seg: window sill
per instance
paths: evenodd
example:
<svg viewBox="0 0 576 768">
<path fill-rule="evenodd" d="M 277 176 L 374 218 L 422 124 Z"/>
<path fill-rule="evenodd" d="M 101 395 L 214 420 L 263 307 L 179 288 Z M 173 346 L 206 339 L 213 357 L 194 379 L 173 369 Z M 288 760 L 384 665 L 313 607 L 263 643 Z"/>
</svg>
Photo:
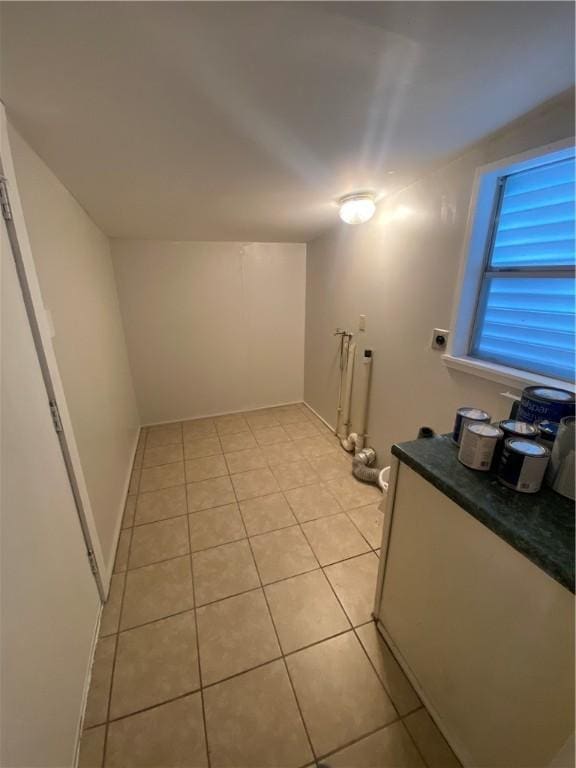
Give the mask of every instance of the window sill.
<svg viewBox="0 0 576 768">
<path fill-rule="evenodd" d="M 560 388 L 576 393 L 576 386 L 569 382 L 492 363 L 469 357 L 459 357 L 444 353 L 442 360 L 447 367 L 518 389 L 522 389 L 527 386 L 540 386 Z"/>
</svg>

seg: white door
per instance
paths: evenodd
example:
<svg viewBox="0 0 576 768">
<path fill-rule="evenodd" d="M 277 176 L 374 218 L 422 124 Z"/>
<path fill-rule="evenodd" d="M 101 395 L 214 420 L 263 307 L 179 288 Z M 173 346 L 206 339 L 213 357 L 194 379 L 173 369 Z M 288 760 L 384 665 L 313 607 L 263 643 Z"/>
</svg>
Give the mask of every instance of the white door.
<svg viewBox="0 0 576 768">
<path fill-rule="evenodd" d="M 79 725 L 100 602 L 64 461 L 49 409 L 48 399 L 4 222 L 1 218 L 1 323 L 0 346 L 1 355 L 0 574 L 0 766 L 11 768 L 41 766 L 73 766 Z"/>
</svg>

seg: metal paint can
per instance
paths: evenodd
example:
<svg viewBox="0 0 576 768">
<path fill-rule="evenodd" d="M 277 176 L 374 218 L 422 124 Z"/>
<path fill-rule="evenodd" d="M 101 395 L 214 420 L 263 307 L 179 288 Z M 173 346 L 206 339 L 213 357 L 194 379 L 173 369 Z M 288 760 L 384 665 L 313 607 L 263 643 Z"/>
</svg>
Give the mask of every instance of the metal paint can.
<svg viewBox="0 0 576 768">
<path fill-rule="evenodd" d="M 465 426 L 470 423 L 490 423 L 490 416 L 486 411 L 471 407 L 462 407 L 457 410 L 453 429 L 452 438 L 453 442 L 459 445 L 461 441 Z"/>
<path fill-rule="evenodd" d="M 575 486 L 576 464 L 575 446 L 576 432 L 576 421 L 574 417 L 565 417 L 560 423 L 556 440 L 555 440 L 545 481 L 558 493 L 573 500 L 575 499 Z"/>
<path fill-rule="evenodd" d="M 535 425 L 512 419 L 508 419 L 499 422 L 498 425 L 502 432 L 502 438 L 499 442 L 496 448 L 494 460 L 495 467 L 498 467 L 504 446 L 506 440 L 510 438 L 535 439 L 538 437 L 538 429 Z"/>
<path fill-rule="evenodd" d="M 458 457 L 459 461 L 467 467 L 480 471 L 489 471 L 492 464 L 495 450 L 499 440 L 502 436 L 502 431 L 497 427 L 492 425 L 481 423 L 470 423 L 465 426 L 462 436 Z"/>
<path fill-rule="evenodd" d="M 499 422 L 499 427 L 502 431 L 505 439 L 516 437 L 527 439 L 536 439 L 539 433 L 538 428 L 534 425 L 523 421 L 507 419 Z"/>
<path fill-rule="evenodd" d="M 554 442 L 557 436 L 559 428 L 559 424 L 548 420 L 543 420 L 536 425 L 538 429 L 538 433 L 537 441 L 542 445 L 552 450 Z"/>
<path fill-rule="evenodd" d="M 535 493 L 540 490 L 550 457 L 550 451 L 535 441 L 518 438 L 509 438 L 505 442 L 497 473 L 498 479 L 502 484 L 519 492 L 528 493 Z"/>
<path fill-rule="evenodd" d="M 535 387 L 527 387 L 523 391 L 517 416 L 518 420 L 530 423 L 546 420 L 559 423 L 562 418 L 575 415 L 576 396 L 567 390 L 537 386 Z"/>
</svg>

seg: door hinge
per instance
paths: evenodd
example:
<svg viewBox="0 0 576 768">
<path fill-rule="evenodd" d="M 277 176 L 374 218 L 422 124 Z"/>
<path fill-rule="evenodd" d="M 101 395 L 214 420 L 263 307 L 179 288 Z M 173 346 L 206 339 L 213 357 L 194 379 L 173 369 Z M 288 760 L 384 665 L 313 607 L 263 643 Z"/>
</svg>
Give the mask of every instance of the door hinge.
<svg viewBox="0 0 576 768">
<path fill-rule="evenodd" d="M 63 432 L 63 427 L 60 416 L 58 407 L 56 401 L 49 401 L 50 410 L 55 430 L 58 434 Z"/>
<path fill-rule="evenodd" d="M 88 548 L 87 553 L 88 557 L 91 571 L 94 576 L 98 576 L 98 568 L 97 563 L 94 552 Z"/>
<path fill-rule="evenodd" d="M 4 219 L 8 221 L 12 220 L 12 214 L 8 191 L 6 183 L 6 180 L 3 176 L 0 180 L 0 206 L 2 211 L 2 215 Z"/>
</svg>

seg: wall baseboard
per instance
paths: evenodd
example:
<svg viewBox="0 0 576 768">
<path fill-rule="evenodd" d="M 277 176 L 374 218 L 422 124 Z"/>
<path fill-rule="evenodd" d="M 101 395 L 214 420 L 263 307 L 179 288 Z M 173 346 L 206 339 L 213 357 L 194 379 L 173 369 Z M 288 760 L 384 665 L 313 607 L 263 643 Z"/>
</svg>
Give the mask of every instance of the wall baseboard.
<svg viewBox="0 0 576 768">
<path fill-rule="evenodd" d="M 80 745 L 83 731 L 83 727 L 85 718 L 85 714 L 92 676 L 92 672 L 96 648 L 98 643 L 102 614 L 104 605 L 100 603 L 97 616 L 86 672 L 78 726 L 76 737 L 76 742 L 74 762 L 74 768 L 78 768 L 80 753 Z"/>
<path fill-rule="evenodd" d="M 303 403 L 320 421 L 333 432 L 335 432 L 335 427 L 325 420 L 310 404 L 305 401 Z"/>
<path fill-rule="evenodd" d="M 107 566 L 106 573 L 102 575 L 103 585 L 108 596 L 118 546 L 119 542 L 126 503 L 129 491 L 130 483 L 139 442 L 143 427 L 139 425 L 132 451 L 129 466 L 122 496 L 121 508 L 119 517 L 117 521 L 114 536 L 114 541 L 113 556 Z"/>
<path fill-rule="evenodd" d="M 77 734 L 74 767 L 77 768 L 79 759 L 80 742 L 82 736 L 85 713 L 90 686 L 95 653 L 98 642 L 104 603 L 100 603 L 87 668 Z M 122 504 L 118 522 L 116 526 L 115 537 L 114 555 L 108 567 L 106 574 L 102 574 L 103 584 L 108 595 L 117 550 L 121 533 L 125 507 L 135 460 L 142 431 L 142 427 L 138 427 L 126 480 L 122 497 Z"/>
<path fill-rule="evenodd" d="M 204 414 L 165 421 L 155 422 L 150 422 L 142 425 L 143 428 L 158 426 L 165 424 L 179 423 L 186 421 L 192 421 L 207 418 L 215 418 L 221 416 L 242 414 L 254 411 L 266 410 L 272 408 L 294 405 L 308 405 L 302 400 L 297 401 L 281 402 L 252 408 Z"/>
</svg>

